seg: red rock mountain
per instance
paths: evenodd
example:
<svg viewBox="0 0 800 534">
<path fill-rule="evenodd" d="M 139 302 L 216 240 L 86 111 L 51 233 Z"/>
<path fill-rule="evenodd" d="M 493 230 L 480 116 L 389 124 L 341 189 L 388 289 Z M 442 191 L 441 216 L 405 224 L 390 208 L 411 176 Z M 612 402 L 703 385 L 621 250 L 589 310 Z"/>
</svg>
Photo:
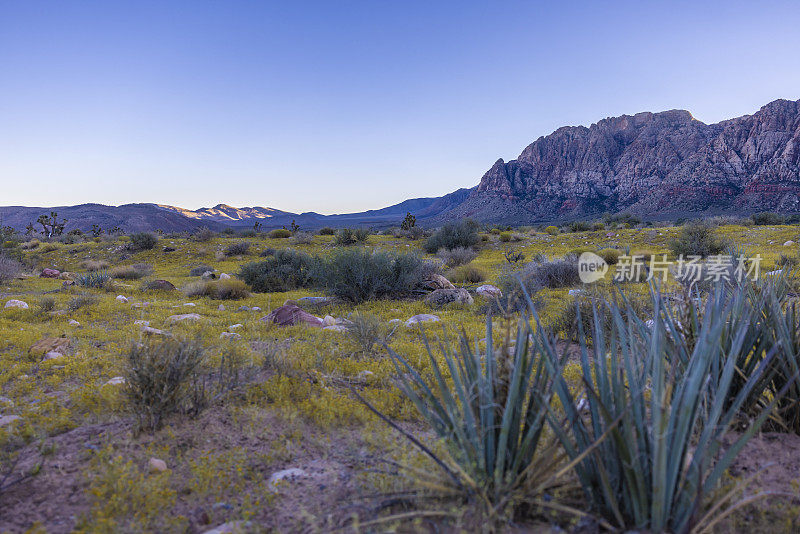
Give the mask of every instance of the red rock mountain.
<svg viewBox="0 0 800 534">
<path fill-rule="evenodd" d="M 687 111 L 675 110 L 656 113 L 647 112 L 606 119 L 590 126 L 564 127 L 526 147 L 517 159 L 507 162 L 498 159 L 465 201 L 437 218 L 470 217 L 485 221 L 525 222 L 577 218 L 599 213 L 628 211 L 654 217 L 698 213 L 748 213 L 767 210 L 790 212 L 800 211 L 800 101 L 777 100 L 763 107 L 755 114 L 708 125 L 696 120 Z"/>
</svg>

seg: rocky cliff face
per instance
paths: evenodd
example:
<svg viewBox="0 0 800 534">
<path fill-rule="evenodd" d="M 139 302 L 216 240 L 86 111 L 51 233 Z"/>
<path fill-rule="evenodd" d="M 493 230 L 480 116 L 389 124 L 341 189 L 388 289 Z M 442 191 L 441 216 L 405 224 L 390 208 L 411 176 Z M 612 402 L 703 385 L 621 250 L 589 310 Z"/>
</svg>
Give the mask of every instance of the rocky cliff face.
<svg viewBox="0 0 800 534">
<path fill-rule="evenodd" d="M 776 100 L 754 114 L 710 125 L 695 120 L 689 112 L 677 110 L 605 119 L 589 127 L 564 127 L 526 147 L 517 159 L 507 162 L 497 161 L 463 203 L 447 213 L 447 217 L 473 217 L 481 220 L 519 222 L 573 218 L 606 212 L 627 211 L 649 215 L 661 215 L 712 212 L 746 213 L 765 210 L 800 211 L 800 101 Z"/>
</svg>

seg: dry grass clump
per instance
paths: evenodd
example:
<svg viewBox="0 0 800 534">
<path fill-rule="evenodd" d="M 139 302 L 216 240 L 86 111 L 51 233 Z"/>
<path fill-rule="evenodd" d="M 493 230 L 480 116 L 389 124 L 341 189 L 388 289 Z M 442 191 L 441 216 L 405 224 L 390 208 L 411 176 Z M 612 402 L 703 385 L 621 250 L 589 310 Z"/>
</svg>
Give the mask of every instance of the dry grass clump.
<svg viewBox="0 0 800 534">
<path fill-rule="evenodd" d="M 104 260 L 93 260 L 85 260 L 81 262 L 81 266 L 88 271 L 91 272 L 101 271 L 109 268 L 110 264 Z"/>
<path fill-rule="evenodd" d="M 245 283 L 239 280 L 231 279 L 224 280 L 202 281 L 193 282 L 184 287 L 183 291 L 186 296 L 191 297 L 207 297 L 218 300 L 238 300 L 246 298 L 250 296 L 249 289 Z"/>
<path fill-rule="evenodd" d="M 14 278 L 18 275 L 22 268 L 22 265 L 14 259 L 5 255 L 0 255 L 0 282 L 5 282 Z"/>
<path fill-rule="evenodd" d="M 313 234 L 309 232 L 296 232 L 290 240 L 291 243 L 295 245 L 308 245 L 313 243 Z"/>
<path fill-rule="evenodd" d="M 85 307 L 92 306 L 98 303 L 98 298 L 92 295 L 79 295 L 72 298 L 67 304 L 67 309 L 73 312 Z"/>
<path fill-rule="evenodd" d="M 437 257 L 442 261 L 445 266 L 452 268 L 467 264 L 474 260 L 478 255 L 476 251 L 471 248 L 465 247 L 457 247 L 453 249 L 442 248 L 437 253 Z"/>
<path fill-rule="evenodd" d="M 112 278 L 126 280 L 137 280 L 153 274 L 153 266 L 146 263 L 138 263 L 132 265 L 122 266 L 118 266 L 112 269 L 110 275 L 111 273 Z"/>
<path fill-rule="evenodd" d="M 205 272 L 209 272 L 209 271 L 213 273 L 215 269 L 211 266 L 204 264 L 196 266 L 191 269 L 189 275 L 194 277 L 198 276 L 202 276 Z"/>
<path fill-rule="evenodd" d="M 248 254 L 251 246 L 250 242 L 243 241 L 243 242 L 234 243 L 228 246 L 224 251 L 225 257 L 239 256 Z"/>
<path fill-rule="evenodd" d="M 463 265 L 447 271 L 446 276 L 451 282 L 463 284 L 472 283 L 478 283 L 486 280 L 486 273 L 479 267 L 472 265 Z"/>
<path fill-rule="evenodd" d="M 287 238 L 291 237 L 292 233 L 288 230 L 284 228 L 285 229 L 274 229 L 268 233 L 268 237 L 273 239 L 278 238 Z"/>
</svg>

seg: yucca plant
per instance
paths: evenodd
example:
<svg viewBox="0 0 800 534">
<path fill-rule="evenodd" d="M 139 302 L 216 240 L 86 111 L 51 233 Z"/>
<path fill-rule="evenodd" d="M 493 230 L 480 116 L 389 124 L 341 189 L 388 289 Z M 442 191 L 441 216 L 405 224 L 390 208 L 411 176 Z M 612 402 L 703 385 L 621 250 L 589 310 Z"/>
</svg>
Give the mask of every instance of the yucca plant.
<svg viewBox="0 0 800 534">
<path fill-rule="evenodd" d="M 555 374 L 555 390 L 564 411 L 564 420 L 552 415 L 549 420 L 569 458 L 578 461 L 575 471 L 586 495 L 595 510 L 619 528 L 637 528 L 657 532 L 707 531 L 734 509 L 751 500 L 730 503 L 735 491 L 719 492 L 725 472 L 749 438 L 758 430 L 770 412 L 764 409 L 732 445 L 723 449 L 722 440 L 742 405 L 768 367 L 775 352 L 766 355 L 733 398 L 729 396 L 732 381 L 737 375 L 737 358 L 725 358 L 720 341 L 732 308 L 743 313 L 742 322 L 755 320 L 750 309 L 729 300 L 720 286 L 713 297 L 708 300 L 703 320 L 692 348 L 686 346 L 681 329 L 666 309 L 660 292 L 651 288 L 655 323 L 649 328 L 628 307 L 627 314 L 611 303 L 605 303 L 614 320 L 610 332 L 603 328 L 595 309 L 591 351 L 579 320 L 583 396 L 573 392 L 562 374 Z M 552 342 L 542 335 L 534 337 L 538 349 L 548 355 L 552 373 L 561 359 Z M 727 349 L 736 354 L 742 352 L 747 332 L 731 336 Z M 531 312 L 538 323 L 535 308 L 531 305 Z"/>
<path fill-rule="evenodd" d="M 92 288 L 104 288 L 111 281 L 111 277 L 106 270 L 88 272 L 87 274 L 77 276 L 75 281 L 78 286 Z"/>
<path fill-rule="evenodd" d="M 454 349 L 446 337 L 440 346 L 445 372 L 441 371 L 439 361 L 424 335 L 432 376 L 428 379 L 402 356 L 386 347 L 396 369 L 398 385 L 441 441 L 442 448 L 429 447 L 391 421 L 356 394 L 371 410 L 405 436 L 440 468 L 437 473 L 410 468 L 418 481 L 429 490 L 428 496 L 461 498 L 473 504 L 486 529 L 524 503 L 544 509 L 583 514 L 551 499 L 554 494 L 575 484 L 566 477 L 571 468 L 553 434 L 548 430 L 547 415 L 554 392 L 552 374 L 557 371 L 532 350 L 530 324 L 520 321 L 512 343 L 510 323 L 500 348 L 495 349 L 491 315 L 486 321 L 486 354 L 471 346 L 466 334 L 462 332 L 458 349 Z"/>
</svg>

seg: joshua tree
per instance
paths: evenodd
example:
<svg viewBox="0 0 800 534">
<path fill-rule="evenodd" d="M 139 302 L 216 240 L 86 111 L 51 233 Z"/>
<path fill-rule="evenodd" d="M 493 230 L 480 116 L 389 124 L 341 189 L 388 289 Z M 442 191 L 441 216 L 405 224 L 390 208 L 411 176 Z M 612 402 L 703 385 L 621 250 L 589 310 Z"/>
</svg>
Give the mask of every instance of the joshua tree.
<svg viewBox="0 0 800 534">
<path fill-rule="evenodd" d="M 401 224 L 401 230 L 406 231 L 410 230 L 411 228 L 415 227 L 416 223 L 416 217 L 409 212 L 408 211 L 405 217 Z"/>
<path fill-rule="evenodd" d="M 42 233 L 48 238 L 61 235 L 68 220 L 64 219 L 60 222 L 58 220 L 58 212 L 52 211 L 49 217 L 44 214 L 40 215 L 36 222 L 41 225 L 43 229 Z"/>
</svg>

